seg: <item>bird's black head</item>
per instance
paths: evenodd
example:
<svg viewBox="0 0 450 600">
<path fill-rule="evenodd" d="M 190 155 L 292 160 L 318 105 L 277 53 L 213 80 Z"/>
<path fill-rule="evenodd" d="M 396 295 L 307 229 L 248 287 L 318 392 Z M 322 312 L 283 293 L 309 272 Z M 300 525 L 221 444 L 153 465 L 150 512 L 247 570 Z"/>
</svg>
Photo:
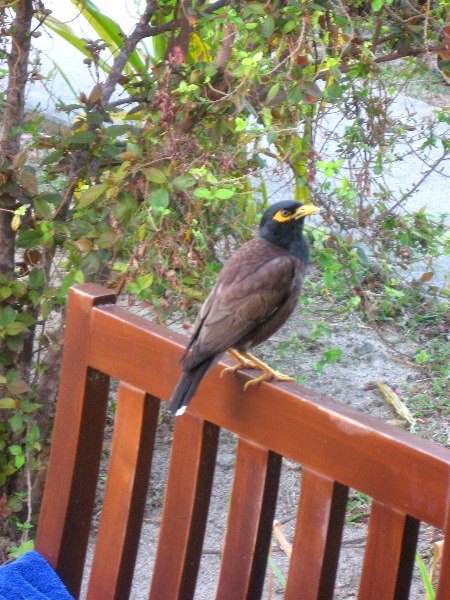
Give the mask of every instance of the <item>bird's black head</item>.
<svg viewBox="0 0 450 600">
<path fill-rule="evenodd" d="M 287 200 L 273 204 L 264 214 L 261 221 L 259 235 L 268 241 L 276 245 L 284 248 L 297 255 L 305 252 L 306 245 L 302 237 L 302 231 L 305 217 L 320 210 L 312 205 L 305 205 L 296 201 Z"/>
</svg>

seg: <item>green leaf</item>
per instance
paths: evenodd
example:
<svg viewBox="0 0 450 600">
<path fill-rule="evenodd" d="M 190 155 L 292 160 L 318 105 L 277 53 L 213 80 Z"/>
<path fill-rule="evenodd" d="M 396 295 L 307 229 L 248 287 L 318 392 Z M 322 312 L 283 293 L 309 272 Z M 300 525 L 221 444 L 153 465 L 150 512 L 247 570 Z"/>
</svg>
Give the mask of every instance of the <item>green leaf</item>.
<svg viewBox="0 0 450 600">
<path fill-rule="evenodd" d="M 8 421 L 10 425 L 13 432 L 17 433 L 22 429 L 23 425 L 23 419 L 20 413 L 15 413 Z"/>
<path fill-rule="evenodd" d="M 169 194 L 167 188 L 161 188 L 156 189 L 152 191 L 151 196 L 151 202 L 153 210 L 158 210 L 167 208 L 169 201 Z"/>
<path fill-rule="evenodd" d="M 336 100 L 342 96 L 343 90 L 342 86 L 338 83 L 337 82 L 333 82 L 329 87 L 325 88 L 324 92 L 323 93 L 325 99 L 329 101 L 333 101 Z"/>
<path fill-rule="evenodd" d="M 15 310 L 10 306 L 7 306 L 1 310 L 0 311 L 0 326 L 5 327 L 12 323 L 16 321 L 17 314 Z"/>
<path fill-rule="evenodd" d="M 277 83 L 273 85 L 272 85 L 267 94 L 266 101 L 268 103 L 270 103 L 277 95 L 280 89 L 280 85 L 281 84 Z"/>
<path fill-rule="evenodd" d="M 60 150 L 50 152 L 41 162 L 40 165 L 43 166 L 49 165 L 54 163 L 58 161 L 62 158 L 63 154 L 64 153 Z"/>
<path fill-rule="evenodd" d="M 35 411 L 42 407 L 42 404 L 38 403 L 28 402 L 30 403 L 24 403 L 22 407 L 23 412 L 26 413 L 30 413 Z"/>
<path fill-rule="evenodd" d="M 126 225 L 129 221 L 131 217 L 137 206 L 136 198 L 130 193 L 126 192 L 123 192 L 117 196 L 117 204 L 113 206 L 113 211 L 116 217 L 120 220 L 123 225 Z"/>
<path fill-rule="evenodd" d="M 28 330 L 26 326 L 22 323 L 18 322 L 15 322 L 10 324 L 5 328 L 7 335 L 14 336 L 16 336 L 27 331 Z"/>
<path fill-rule="evenodd" d="M 20 445 L 16 444 L 9 446 L 8 450 L 11 455 L 13 456 L 17 456 L 23 453 L 22 451 L 22 447 Z"/>
<path fill-rule="evenodd" d="M 323 278 L 324 284 L 326 288 L 330 288 L 332 285 L 334 278 L 333 272 L 331 270 L 327 269 L 328 270 L 325 270 L 323 274 Z"/>
<path fill-rule="evenodd" d="M 427 571 L 424 563 L 419 553 L 417 551 L 415 555 L 418 564 L 421 575 L 425 588 L 427 595 L 430 600 L 435 600 L 435 592 L 431 581 Z"/>
<path fill-rule="evenodd" d="M 19 178 L 19 182 L 22 187 L 28 192 L 32 194 L 37 194 L 38 192 L 37 179 L 35 174 L 32 170 L 24 169 L 21 173 Z"/>
<path fill-rule="evenodd" d="M 13 294 L 18 297 L 21 297 L 25 295 L 27 291 L 27 287 L 25 282 L 20 280 L 15 280 L 17 281 L 12 282 L 11 289 Z"/>
<path fill-rule="evenodd" d="M 9 392 L 13 395 L 18 396 L 22 395 L 31 391 L 31 387 L 27 382 L 21 379 L 16 379 L 7 384 L 7 388 Z"/>
<path fill-rule="evenodd" d="M 18 558 L 26 552 L 27 552 L 34 549 L 34 540 L 28 540 L 27 542 L 21 543 L 19 547 L 9 554 L 14 559 Z"/>
<path fill-rule="evenodd" d="M 214 198 L 212 193 L 209 189 L 202 187 L 200 187 L 194 191 L 194 195 L 198 198 L 205 199 L 210 199 Z"/>
<path fill-rule="evenodd" d="M 45 299 L 45 300 L 42 301 L 41 306 L 41 315 L 43 320 L 46 321 L 51 311 L 51 305 L 49 301 Z"/>
<path fill-rule="evenodd" d="M 272 15 L 268 15 L 264 20 L 263 27 L 263 33 L 266 38 L 268 38 L 273 34 L 275 27 L 275 21 L 273 16 Z"/>
<path fill-rule="evenodd" d="M 299 84 L 295 84 L 289 91 L 287 95 L 287 101 L 292 104 L 297 104 L 302 100 L 303 96 L 303 95 L 302 91 L 298 85 Z"/>
<path fill-rule="evenodd" d="M 84 208 L 88 206 L 97 200 L 109 187 L 103 183 L 94 185 L 89 188 L 81 193 L 77 204 L 77 208 L 80 209 Z"/>
<path fill-rule="evenodd" d="M 383 0 L 372 0 L 371 5 L 373 11 L 376 12 L 380 11 L 383 6 Z"/>
<path fill-rule="evenodd" d="M 97 252 L 89 252 L 82 260 L 80 266 L 84 274 L 88 275 L 92 275 L 98 272 L 100 268 L 101 264 L 100 259 Z"/>
<path fill-rule="evenodd" d="M 193 176 L 189 175 L 178 176 L 172 183 L 173 187 L 179 190 L 184 190 L 188 189 L 192 187 L 196 184 L 196 180 Z"/>
<path fill-rule="evenodd" d="M 283 30 L 285 33 L 289 33 L 294 30 L 297 25 L 297 20 L 295 19 L 291 19 L 293 20 L 290 20 L 284 25 Z"/>
<path fill-rule="evenodd" d="M 34 269 L 30 272 L 29 277 L 29 287 L 32 289 L 38 289 L 44 286 L 45 284 L 45 278 L 44 271 L 41 269 Z"/>
<path fill-rule="evenodd" d="M 90 125 L 100 125 L 102 124 L 104 120 L 104 116 L 100 113 L 91 110 L 86 113 L 86 122 Z"/>
<path fill-rule="evenodd" d="M 224 188 L 220 188 L 215 191 L 214 196 L 219 199 L 227 199 L 231 198 L 234 194 L 235 192 L 232 190 Z"/>
<path fill-rule="evenodd" d="M 166 175 L 160 170 L 153 167 L 149 167 L 147 168 L 141 169 L 145 176 L 150 182 L 158 184 L 163 184 L 167 182 Z"/>
<path fill-rule="evenodd" d="M 152 37 L 152 45 L 154 58 L 151 62 L 155 65 L 159 63 L 163 59 L 166 54 L 168 46 L 168 37 L 167 33 L 163 33 Z"/>
<path fill-rule="evenodd" d="M 77 144 L 89 145 L 96 139 L 96 135 L 92 132 L 85 130 L 81 131 L 78 131 L 69 136 L 64 137 L 61 144 L 64 146 L 69 146 Z"/>
<path fill-rule="evenodd" d="M 25 313 L 18 313 L 16 319 L 16 321 L 23 323 L 28 327 L 32 326 L 36 322 L 32 314 L 23 312 Z"/>
<path fill-rule="evenodd" d="M 115 233 L 111 230 L 107 230 L 102 232 L 97 240 L 97 244 L 99 248 L 106 249 L 110 248 L 114 245 L 116 238 Z"/>
<path fill-rule="evenodd" d="M 245 18 L 252 15 L 263 15 L 265 14 L 264 5 L 260 3 L 256 2 L 248 2 L 245 6 L 244 14 L 244 18 Z"/>
<path fill-rule="evenodd" d="M 145 289 L 147 289 L 152 285 L 154 278 L 152 274 L 146 274 L 137 278 L 137 282 L 140 290 Z"/>
<path fill-rule="evenodd" d="M 16 469 L 20 469 L 25 463 L 25 457 L 22 453 L 21 455 L 17 456 L 14 462 Z"/>
<path fill-rule="evenodd" d="M 40 437 L 40 431 L 38 426 L 37 423 L 33 423 L 33 424 L 30 429 L 28 436 L 28 442 L 33 444 L 37 442 L 39 442 L 38 441 Z M 34 405 L 39 408 L 43 405 Z M 32 404 L 34 403 L 29 403 Z"/>
<path fill-rule="evenodd" d="M 130 128 L 127 124 L 115 124 L 110 126 L 104 130 L 104 134 L 109 137 L 115 138 L 123 135 L 127 134 Z"/>
<path fill-rule="evenodd" d="M 70 272 L 63 278 L 62 282 L 59 287 L 57 295 L 57 298 L 61 301 L 65 300 L 68 292 L 68 289 L 74 284 L 75 278 L 75 272 Z"/>
<path fill-rule="evenodd" d="M 0 398 L 0 409 L 12 409 L 16 408 L 16 402 L 13 398 L 5 397 L 4 398 Z"/>
<path fill-rule="evenodd" d="M 37 216 L 42 218 L 46 220 L 50 219 L 52 215 L 52 210 L 49 204 L 42 198 L 34 198 L 33 202 L 35 210 Z"/>
<path fill-rule="evenodd" d="M 27 231 L 22 231 L 19 235 L 17 239 L 17 245 L 21 248 L 29 248 L 27 249 L 33 248 L 39 244 L 40 237 L 38 233 L 34 229 L 30 229 Z"/>
</svg>

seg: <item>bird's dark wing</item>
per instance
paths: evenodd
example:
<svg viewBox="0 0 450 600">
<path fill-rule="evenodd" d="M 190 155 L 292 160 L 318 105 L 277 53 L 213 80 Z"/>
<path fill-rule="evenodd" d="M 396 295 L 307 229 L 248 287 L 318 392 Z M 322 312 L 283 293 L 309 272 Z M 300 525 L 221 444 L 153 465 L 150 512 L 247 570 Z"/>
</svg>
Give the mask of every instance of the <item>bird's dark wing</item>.
<svg viewBox="0 0 450 600">
<path fill-rule="evenodd" d="M 223 269 L 213 290 L 204 305 L 196 322 L 188 349 L 192 347 L 193 351 L 186 363 L 186 367 L 191 368 L 208 357 L 218 355 L 237 344 L 255 327 L 266 320 L 282 306 L 290 294 L 295 276 L 294 258 L 261 240 L 259 244 L 248 244 L 232 257 Z M 255 262 L 255 249 L 259 257 Z"/>
</svg>

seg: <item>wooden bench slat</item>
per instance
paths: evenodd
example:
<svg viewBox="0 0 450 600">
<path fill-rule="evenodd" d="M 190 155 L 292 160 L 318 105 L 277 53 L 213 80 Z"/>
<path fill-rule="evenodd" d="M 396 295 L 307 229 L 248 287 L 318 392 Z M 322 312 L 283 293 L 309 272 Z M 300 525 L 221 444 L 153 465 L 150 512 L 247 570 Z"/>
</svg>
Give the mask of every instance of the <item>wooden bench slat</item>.
<svg viewBox="0 0 450 600">
<path fill-rule="evenodd" d="M 380 502 L 373 501 L 369 524 L 369 528 L 359 591 L 358 600 L 394 600 L 399 576 L 399 567 L 402 555 L 405 530 L 407 523 L 406 515 Z"/>
<path fill-rule="evenodd" d="M 92 308 L 101 304 L 111 304 L 116 300 L 114 295 L 96 285 L 72 293 L 67 312 L 62 365 L 56 415 L 52 439 L 52 450 L 47 475 L 35 547 L 60 574 L 71 594 L 77 597 L 80 590 L 96 489 L 106 416 L 109 386 L 109 377 L 89 367 L 89 334 Z"/>
<path fill-rule="evenodd" d="M 118 598 L 125 600 L 129 597 L 147 495 L 153 449 L 159 410 L 159 400 L 148 397 L 146 393 L 121 382 L 119 388 L 110 459 L 99 527 L 87 594 L 87 600 L 97 600 L 101 598 Z"/>
<path fill-rule="evenodd" d="M 291 559 L 285 596 L 285 600 L 328 600 L 332 598 L 333 594 L 348 495 L 348 488 L 324 476 L 309 469 L 303 468 L 298 512 Z"/>
<path fill-rule="evenodd" d="M 149 600 L 183 600 L 193 598 L 204 538 L 217 450 L 219 427 L 186 412 L 182 418 L 175 419 L 174 434 L 163 514 L 150 592 Z"/>
<path fill-rule="evenodd" d="M 239 438 L 236 463 L 227 527 L 227 531 L 222 558 L 216 600 L 235 600 L 259 598 L 262 592 L 275 510 L 281 464 L 281 457 L 247 440 Z"/>
</svg>

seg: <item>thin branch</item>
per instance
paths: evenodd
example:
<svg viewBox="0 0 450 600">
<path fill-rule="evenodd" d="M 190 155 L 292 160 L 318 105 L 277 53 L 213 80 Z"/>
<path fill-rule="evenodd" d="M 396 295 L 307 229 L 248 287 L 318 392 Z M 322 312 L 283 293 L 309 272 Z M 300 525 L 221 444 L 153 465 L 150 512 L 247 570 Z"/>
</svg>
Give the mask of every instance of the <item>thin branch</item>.
<svg viewBox="0 0 450 600">
<path fill-rule="evenodd" d="M 387 210 L 382 213 L 377 217 L 375 221 L 378 222 L 385 218 L 386 216 L 390 214 L 398 207 L 406 201 L 422 184 L 431 173 L 435 171 L 441 162 L 447 158 L 450 153 L 450 151 L 446 151 L 441 157 L 439 157 L 431 167 L 411 189 L 405 194 L 391 207 Z"/>
<path fill-rule="evenodd" d="M 142 39 L 146 37 L 149 28 L 148 24 L 151 18 L 159 7 L 155 0 L 148 0 L 146 7 L 142 16 L 134 29 L 130 35 L 126 37 L 124 44 L 116 58 L 109 74 L 103 86 L 101 101 L 103 105 L 107 104 L 117 85 L 122 75 L 124 68 L 137 45 Z"/>
<path fill-rule="evenodd" d="M 410 49 L 405 52 L 394 52 L 388 55 L 383 56 L 379 57 L 373 61 L 378 64 L 412 56 L 419 56 L 423 54 L 431 53 L 435 53 L 447 50 L 447 44 L 439 44 L 441 45 L 430 46 L 423 48 Z"/>
<path fill-rule="evenodd" d="M 167 32 L 181 25 L 181 18 L 179 18 L 163 24 L 155 26 L 148 26 L 146 33 L 144 37 L 152 37 L 161 33 Z M 210 5 L 204 10 L 199 12 L 200 16 L 209 15 L 219 9 L 229 5 L 231 0 L 218 0 Z"/>
</svg>

